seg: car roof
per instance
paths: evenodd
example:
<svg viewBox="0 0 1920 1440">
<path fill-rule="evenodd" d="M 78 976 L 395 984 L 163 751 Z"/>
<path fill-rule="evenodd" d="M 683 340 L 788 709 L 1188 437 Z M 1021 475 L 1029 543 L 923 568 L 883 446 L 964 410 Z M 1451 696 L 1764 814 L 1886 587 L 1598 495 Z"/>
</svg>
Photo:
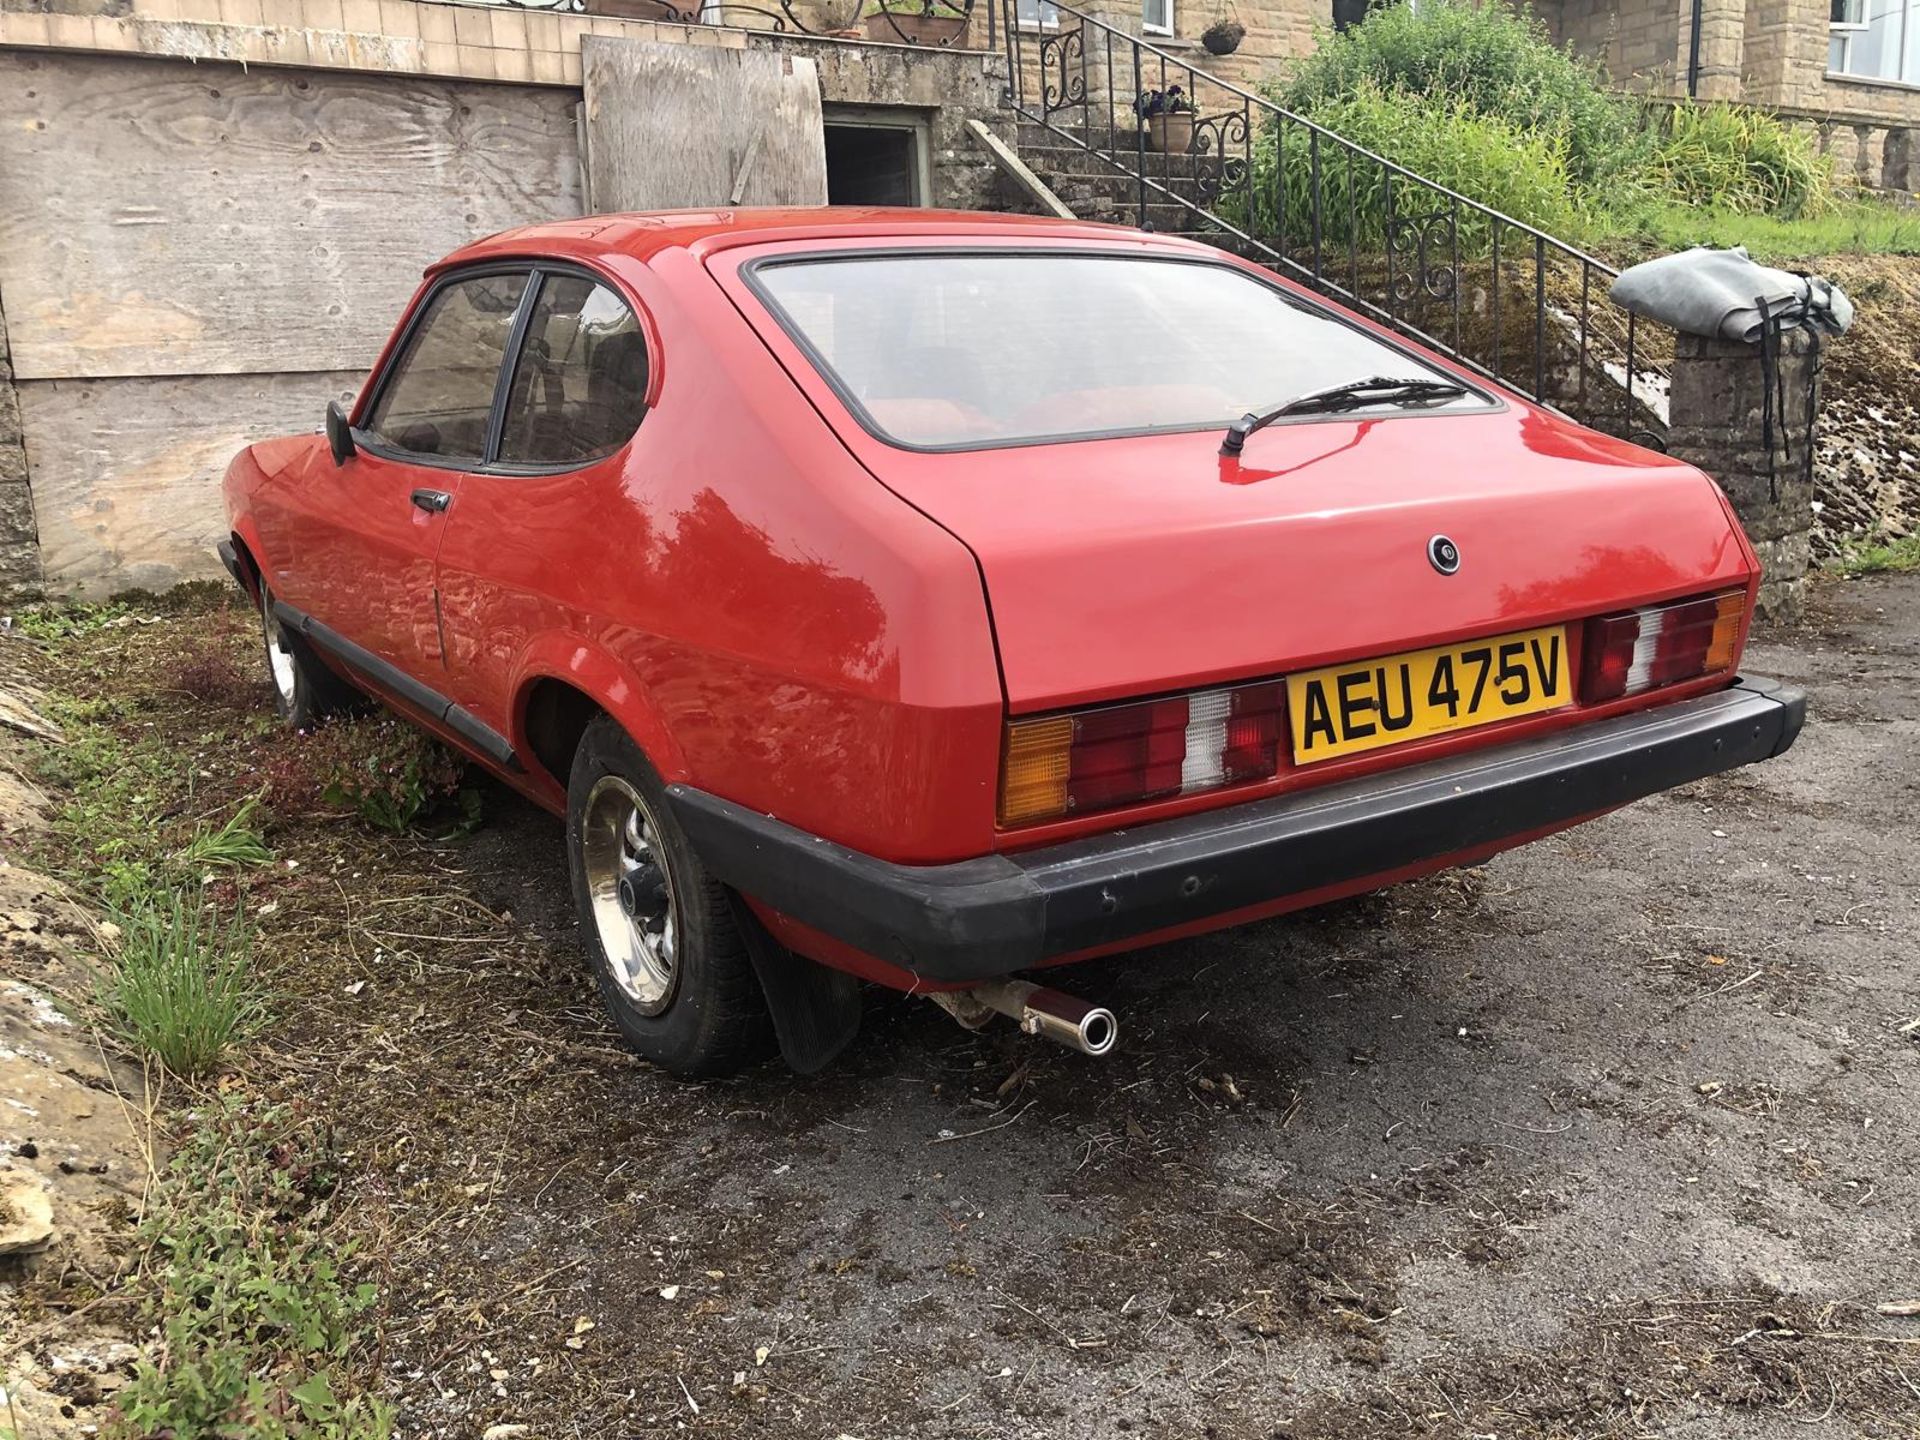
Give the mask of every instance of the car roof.
<svg viewBox="0 0 1920 1440">
<path fill-rule="evenodd" d="M 619 254 L 647 261 L 665 249 L 686 248 L 710 251 L 737 245 L 770 241 L 845 240 L 865 237 L 1030 238 L 1110 242 L 1122 240 L 1186 252 L 1208 249 L 1193 242 L 1153 236 L 1130 227 L 1040 216 L 898 207 L 828 207 L 796 208 L 725 208 L 600 215 L 515 228 L 471 243 L 430 267 L 430 271 L 485 260 L 538 255 L 585 260 Z"/>
</svg>

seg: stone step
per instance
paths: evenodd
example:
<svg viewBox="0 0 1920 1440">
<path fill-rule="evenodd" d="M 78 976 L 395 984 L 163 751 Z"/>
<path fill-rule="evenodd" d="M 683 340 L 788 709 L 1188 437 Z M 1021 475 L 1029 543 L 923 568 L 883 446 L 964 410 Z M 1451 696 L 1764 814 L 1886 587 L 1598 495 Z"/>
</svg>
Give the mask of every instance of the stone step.
<svg viewBox="0 0 1920 1440">
<path fill-rule="evenodd" d="M 1210 167 L 1218 163 L 1216 158 L 1204 153 L 1166 154 L 1150 151 L 1142 153 L 1127 145 L 1123 136 L 1117 145 L 1096 144 L 1093 151 L 1062 145 L 1051 146 L 1021 145 L 1019 153 L 1024 162 L 1037 171 L 1049 169 L 1078 171 L 1102 169 L 1109 159 L 1130 173 L 1144 165 L 1150 175 L 1192 176 L 1204 165 Z"/>
</svg>

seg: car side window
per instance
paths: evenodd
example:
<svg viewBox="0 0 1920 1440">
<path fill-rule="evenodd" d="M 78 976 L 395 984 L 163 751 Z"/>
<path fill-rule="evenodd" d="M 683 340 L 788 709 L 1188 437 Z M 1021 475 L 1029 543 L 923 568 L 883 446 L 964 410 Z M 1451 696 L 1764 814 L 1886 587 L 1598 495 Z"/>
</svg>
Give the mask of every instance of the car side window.
<svg viewBox="0 0 1920 1440">
<path fill-rule="evenodd" d="M 384 445 L 417 455 L 477 462 L 483 458 L 497 379 L 528 277 L 522 272 L 480 276 L 446 284 L 432 295 L 394 365 L 363 429 Z"/>
<path fill-rule="evenodd" d="M 648 375 L 646 341 L 630 308 L 609 288 L 577 275 L 547 274 L 532 309 L 508 394 L 498 461 L 506 464 L 552 466 L 583 464 L 610 455 L 630 439 L 644 414 Z"/>
</svg>

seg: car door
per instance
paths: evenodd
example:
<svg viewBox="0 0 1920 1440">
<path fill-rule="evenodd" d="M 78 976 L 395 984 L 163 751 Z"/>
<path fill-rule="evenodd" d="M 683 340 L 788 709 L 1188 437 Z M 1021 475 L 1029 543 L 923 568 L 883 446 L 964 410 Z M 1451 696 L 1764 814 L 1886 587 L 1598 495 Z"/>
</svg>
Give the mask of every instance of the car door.
<svg viewBox="0 0 1920 1440">
<path fill-rule="evenodd" d="M 606 280 L 572 268 L 543 266 L 536 274 L 523 338 L 507 382 L 497 446 L 483 470 L 463 477 L 436 565 L 452 698 L 497 728 L 507 732 L 514 668 L 532 635 L 567 631 L 576 625 L 579 597 L 606 593 L 630 580 L 645 557 L 609 537 L 642 535 L 644 520 L 629 525 L 621 512 L 635 505 L 622 484 L 622 457 L 646 410 L 650 372 L 647 339 L 629 303 Z"/>
<path fill-rule="evenodd" d="M 354 429 L 355 453 L 336 466 L 323 461 L 309 469 L 300 485 L 277 492 L 265 522 L 289 537 L 285 573 L 276 578 L 281 599 L 368 653 L 437 693 L 445 688 L 433 569 L 450 512 L 469 473 L 487 454 L 504 359 L 531 272 L 525 265 L 456 272 L 438 281 L 416 302 L 392 354 L 361 404 Z"/>
</svg>

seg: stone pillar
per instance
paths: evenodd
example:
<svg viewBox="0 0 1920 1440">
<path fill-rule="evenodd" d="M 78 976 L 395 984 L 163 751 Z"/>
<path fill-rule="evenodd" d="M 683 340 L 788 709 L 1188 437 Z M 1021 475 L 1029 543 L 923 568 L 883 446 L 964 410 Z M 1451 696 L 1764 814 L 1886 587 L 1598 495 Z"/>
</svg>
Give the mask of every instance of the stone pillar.
<svg viewBox="0 0 1920 1440">
<path fill-rule="evenodd" d="M 1880 187 L 1891 191 L 1910 192 L 1920 187 L 1920 168 L 1915 165 L 1913 133 L 1909 128 L 1898 126 L 1888 129 L 1882 152 L 1882 169 L 1879 183 Z"/>
<path fill-rule="evenodd" d="M 1804 329 L 1788 332 L 1779 339 L 1772 480 L 1763 424 L 1768 391 L 1760 346 L 1688 335 L 1677 335 L 1670 394 L 1669 453 L 1704 470 L 1724 488 L 1761 560 L 1763 572 L 1758 608 L 1769 619 L 1792 619 L 1799 615 L 1810 558 L 1813 490 L 1808 454 L 1807 394 L 1814 337 Z M 1821 398 L 1815 393 L 1813 411 L 1817 421 Z M 1780 393 L 1785 395 L 1785 414 L 1776 407 Z"/>
<path fill-rule="evenodd" d="M 0 307 L 0 598 L 9 599 L 38 596 L 44 589 L 36 523 L 28 476 L 21 410 L 13 380 L 4 309 Z"/>
<path fill-rule="evenodd" d="M 1742 99 L 1747 6 L 1744 0 L 1702 0 L 1699 72 L 1696 97 L 1703 100 L 1737 100 Z M 1691 6 L 1682 5 L 1682 33 L 1679 66 L 1683 79 L 1689 57 L 1691 22 Z"/>
</svg>

